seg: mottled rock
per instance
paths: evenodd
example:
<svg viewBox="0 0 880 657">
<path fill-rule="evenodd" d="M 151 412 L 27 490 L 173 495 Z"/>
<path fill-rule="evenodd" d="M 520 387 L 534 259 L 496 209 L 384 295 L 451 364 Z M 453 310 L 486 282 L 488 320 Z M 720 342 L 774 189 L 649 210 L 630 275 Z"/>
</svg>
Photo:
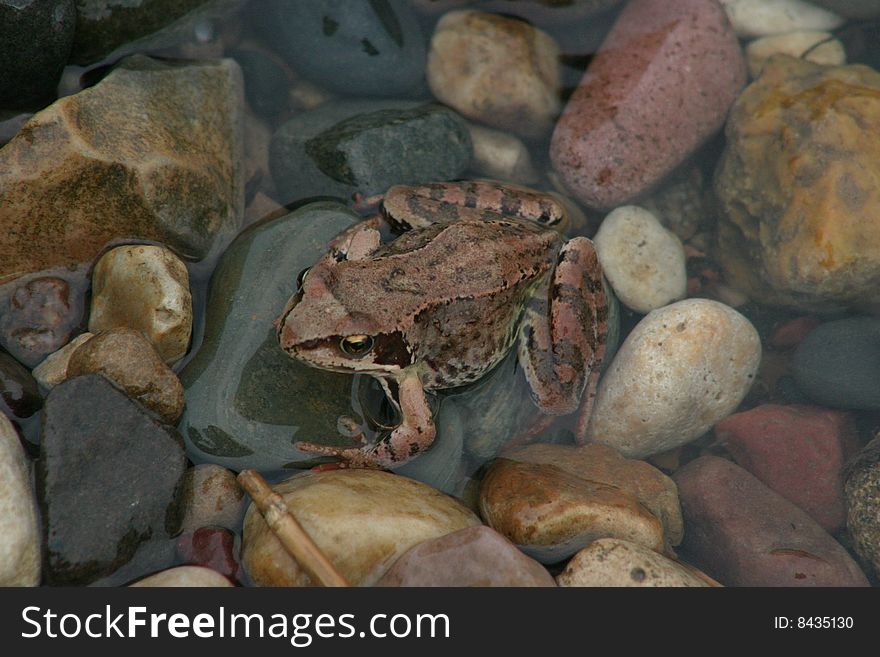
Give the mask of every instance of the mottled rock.
<svg viewBox="0 0 880 657">
<path fill-rule="evenodd" d="M 35 115 L 0 152 L 0 220 L 8 235 L 0 244 L 0 281 L 60 266 L 72 268 L 92 261 L 110 241 L 128 239 L 152 240 L 165 243 L 187 257 L 200 258 L 207 254 L 218 235 L 237 229 L 243 212 L 243 184 L 240 169 L 241 74 L 232 60 L 176 63 L 134 56 L 125 60 L 97 85 L 61 100 Z"/>
<path fill-rule="evenodd" d="M 733 412 L 745 396 L 754 381 L 761 360 L 761 343 L 756 330 L 746 318 L 728 306 L 707 299 L 688 299 L 651 312 L 639 322 L 623 343 L 601 381 L 588 432 L 591 441 L 610 445 L 626 456 L 637 458 L 659 453 L 687 443 L 699 437 L 717 422 Z"/>
<path fill-rule="evenodd" d="M 684 297 L 686 292 L 687 277 L 684 247 L 677 236 L 664 228 L 652 213 L 638 206 L 621 206 L 606 216 L 593 240 L 603 271 L 620 302 L 639 313 L 647 313 Z"/>
<path fill-rule="evenodd" d="M 847 509 L 847 528 L 853 539 L 855 549 L 860 557 L 872 565 L 876 574 L 880 575 L 880 438 L 875 438 L 864 448 L 848 469 L 846 476 L 845 490 Z"/>
<path fill-rule="evenodd" d="M 827 531 L 832 533 L 844 527 L 846 516 L 843 488 L 843 466 L 859 449 L 858 434 L 853 417 L 846 413 L 816 407 L 767 404 L 725 418 L 715 426 L 715 436 L 739 465 L 751 473 L 768 487 L 802 509 Z"/>
<path fill-rule="evenodd" d="M 481 515 L 488 525 L 515 543 L 523 551 L 543 563 L 556 563 L 570 556 L 598 538 L 611 537 L 627 539 L 654 549 L 662 550 L 664 545 L 663 527 L 658 519 L 631 494 L 613 485 L 581 478 L 552 465 L 519 462 L 502 458 L 493 463 L 481 482 L 479 505 Z"/>
<path fill-rule="evenodd" d="M 720 204 L 718 257 L 731 282 L 753 299 L 769 304 L 827 311 L 880 300 L 880 230 L 876 229 L 880 210 L 880 191 L 874 181 L 880 174 L 880 134 L 863 128 L 880 120 L 880 73 L 864 66 L 825 67 L 781 54 L 769 58 L 759 79 L 752 83 L 735 102 L 726 128 L 727 146 L 716 173 L 715 185 Z"/>
<path fill-rule="evenodd" d="M 548 133 L 558 112 L 561 78 L 559 67 L 559 48 L 550 35 L 522 21 L 481 11 L 463 10 L 446 13 L 437 24 L 431 42 L 426 73 L 429 86 L 437 99 L 469 118 L 528 137 L 538 137 Z"/>
<path fill-rule="evenodd" d="M 706 174 L 702 166 L 690 166 L 670 175 L 655 192 L 641 202 L 641 206 L 651 212 L 670 230 L 682 240 L 688 240 L 696 235 L 703 224 L 713 217 L 711 185 L 706 182 Z"/>
<path fill-rule="evenodd" d="M 470 587 L 532 587 L 555 586 L 554 580 L 541 564 L 525 555 L 503 536 L 486 526 L 480 525 L 456 531 L 418 544 L 402 555 L 375 585 L 380 586 L 410 587 L 419 586 Z"/>
<path fill-rule="evenodd" d="M 59 0 L 55 2 L 39 2 L 15 0 L 0 0 L 0 60 L 4 63 L 0 70 L 0 108 L 20 108 L 39 104 L 54 99 L 55 88 L 68 57 L 74 39 L 75 15 L 73 0 Z"/>
<path fill-rule="evenodd" d="M 162 588 L 173 587 L 230 587 L 234 585 L 225 576 L 209 568 L 198 566 L 178 566 L 146 577 L 130 585 L 132 587 L 158 587 Z"/>
<path fill-rule="evenodd" d="M 181 562 L 210 568 L 234 581 L 240 577 L 240 565 L 236 557 L 236 537 L 230 530 L 220 527 L 202 527 L 193 531 L 184 532 L 177 539 L 177 554 Z"/>
<path fill-rule="evenodd" d="M 795 57 L 802 57 L 807 61 L 822 65 L 837 66 L 846 64 L 846 52 L 842 42 L 834 37 L 830 32 L 816 31 L 798 31 L 759 38 L 746 45 L 745 52 L 750 74 L 753 79 L 759 77 L 764 64 L 769 57 L 775 54 L 785 54 Z"/>
<path fill-rule="evenodd" d="M 47 390 L 67 379 L 67 369 L 70 358 L 77 348 L 93 337 L 94 333 L 84 332 L 63 347 L 47 356 L 39 365 L 32 370 L 32 374 L 39 385 Z"/>
<path fill-rule="evenodd" d="M 42 399 L 35 379 L 27 369 L 6 353 L 0 352 L 0 414 L 4 414 L 15 421 L 30 417 L 42 407 Z"/>
<path fill-rule="evenodd" d="M 0 288 L 0 342 L 17 359 L 24 364 L 31 367 L 66 343 L 83 319 L 85 284 L 71 283 L 58 276 L 28 276 L 14 281 Z"/>
<path fill-rule="evenodd" d="M 619 539 L 606 538 L 597 540 L 576 554 L 556 578 L 559 586 L 574 587 L 704 587 L 709 585 L 707 581 L 701 578 L 685 567 L 656 552 L 636 543 Z"/>
<path fill-rule="evenodd" d="M 538 174 L 533 164 L 528 150 L 524 143 L 513 135 L 470 123 L 469 130 L 473 151 L 471 168 L 481 176 L 524 184 L 536 183 L 538 179 Z"/>
<path fill-rule="evenodd" d="M 36 586 L 40 583 L 41 565 L 41 543 L 38 508 L 31 479 L 30 463 L 22 447 L 18 434 L 7 417 L 0 412 L 0 587 L 23 586 Z"/>
<path fill-rule="evenodd" d="M 180 437 L 176 430 L 160 422 L 101 376 L 90 375 L 68 380 L 54 387 L 45 401 L 37 476 L 37 486 L 46 534 L 47 583 L 83 585 L 109 574 L 132 559 L 141 544 L 168 538 L 177 532 L 180 518 L 176 495 L 187 463 Z"/>
<path fill-rule="evenodd" d="M 187 469 L 184 480 L 181 501 L 184 511 L 182 530 L 191 531 L 208 526 L 218 526 L 233 530 L 239 527 L 248 502 L 243 490 L 238 483 L 233 472 L 214 464 L 201 464 Z"/>
<path fill-rule="evenodd" d="M 810 332 L 796 348 L 792 362 L 791 370 L 798 389 L 809 398 L 819 404 L 839 408 L 876 411 L 880 409 L 880 387 L 877 383 L 877 374 L 880 369 L 880 318 L 870 317 L 852 317 L 844 319 L 826 322 Z"/>
<path fill-rule="evenodd" d="M 290 511 L 327 557 L 353 586 L 373 585 L 403 553 L 418 543 L 478 524 L 478 518 L 457 501 L 425 485 L 403 477 L 376 470 L 343 470 L 297 475 L 273 487 L 283 497 Z M 245 517 L 242 546 L 242 563 L 253 581 L 259 586 L 307 586 L 314 583 L 283 548 L 252 504 Z"/>
<path fill-rule="evenodd" d="M 522 462 L 552 465 L 568 473 L 590 482 L 598 483 L 617 488 L 634 497 L 657 518 L 661 521 L 667 541 L 671 546 L 680 543 L 683 533 L 683 526 L 675 483 L 655 467 L 643 461 L 627 459 L 608 446 L 599 444 L 590 444 L 577 447 L 564 445 L 534 444 L 504 453 L 505 458 Z"/>
<path fill-rule="evenodd" d="M 184 402 L 183 387 L 175 374 L 162 360 L 150 341 L 137 329 L 117 328 L 100 333 L 78 348 L 70 357 L 67 368 L 67 378 L 88 374 L 100 374 L 122 388 L 128 396 L 156 413 L 168 424 L 175 424 L 183 410 Z"/>
<path fill-rule="evenodd" d="M 396 96 L 417 93 L 422 90 L 426 51 L 425 37 L 413 10 L 402 0 L 351 3 L 344 0 L 273 0 L 261 2 L 260 11 L 254 13 L 254 21 L 268 44 L 288 61 L 294 69 L 323 86 L 345 94 Z"/>
<path fill-rule="evenodd" d="M 608 209 L 621 205 L 650 190 L 722 126 L 730 106 L 746 80 L 746 69 L 741 49 L 720 5 L 713 0 L 685 0 L 671 4 L 663 0 L 633 0 L 626 5 L 565 108 L 554 130 L 550 151 L 554 169 L 577 198 L 591 207 Z"/>
<path fill-rule="evenodd" d="M 455 179 L 465 171 L 471 159 L 472 149 L 467 124 L 457 114 L 439 105 L 399 101 L 341 101 L 324 105 L 312 111 L 299 114 L 278 128 L 273 135 L 270 150 L 270 167 L 280 200 L 284 202 L 322 195 L 328 195 L 348 199 L 355 193 L 370 195 L 383 193 L 393 184 L 412 184 Z"/>
<path fill-rule="evenodd" d="M 682 548 L 694 563 L 723 584 L 733 586 L 868 586 L 865 576 L 844 548 L 803 511 L 768 488 L 745 470 L 730 462 L 714 456 L 702 456 L 686 465 L 673 476 L 678 486 L 687 530 Z"/>
<path fill-rule="evenodd" d="M 781 34 L 805 30 L 831 30 L 841 25 L 844 21 L 841 17 L 804 0 L 719 0 L 726 12 L 737 35 L 741 37 L 751 37 Z"/>
<path fill-rule="evenodd" d="M 92 301 L 89 319 L 89 331 L 94 333 L 119 328 L 128 328 L 142 332 L 155 347 L 162 360 L 169 364 L 180 359 L 187 352 L 192 330 L 192 298 L 189 287 L 189 276 L 185 264 L 167 248 L 149 245 L 128 245 L 114 248 L 103 255 L 95 266 L 92 276 Z"/>
</svg>

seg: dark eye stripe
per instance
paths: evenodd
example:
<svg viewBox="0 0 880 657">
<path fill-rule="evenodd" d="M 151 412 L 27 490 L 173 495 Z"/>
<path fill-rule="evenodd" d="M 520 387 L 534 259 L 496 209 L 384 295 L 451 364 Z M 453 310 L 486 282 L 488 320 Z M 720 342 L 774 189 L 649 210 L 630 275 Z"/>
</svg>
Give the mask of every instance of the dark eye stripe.
<svg viewBox="0 0 880 657">
<path fill-rule="evenodd" d="M 395 365 L 402 368 L 411 365 L 413 361 L 412 351 L 401 332 L 395 331 L 396 332 L 380 334 L 374 336 L 373 359 L 375 363 L 383 365 Z"/>
</svg>

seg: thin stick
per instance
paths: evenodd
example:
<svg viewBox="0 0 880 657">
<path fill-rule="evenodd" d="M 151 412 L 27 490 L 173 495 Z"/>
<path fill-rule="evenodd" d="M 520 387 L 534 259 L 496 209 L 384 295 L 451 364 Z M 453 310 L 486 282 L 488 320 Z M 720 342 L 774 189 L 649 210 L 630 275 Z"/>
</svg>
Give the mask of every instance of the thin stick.
<svg viewBox="0 0 880 657">
<path fill-rule="evenodd" d="M 276 535 L 284 547 L 303 569 L 315 582 L 327 587 L 346 587 L 351 586 L 318 547 L 290 512 L 282 497 L 272 489 L 259 473 L 253 470 L 243 470 L 237 478 L 242 487 L 248 492 L 270 528 Z"/>
</svg>

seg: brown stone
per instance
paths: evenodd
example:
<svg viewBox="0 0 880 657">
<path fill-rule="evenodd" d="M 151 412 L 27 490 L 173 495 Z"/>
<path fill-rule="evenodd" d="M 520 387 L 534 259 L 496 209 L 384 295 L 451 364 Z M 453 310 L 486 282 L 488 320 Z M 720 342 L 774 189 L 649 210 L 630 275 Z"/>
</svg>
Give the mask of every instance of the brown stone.
<svg viewBox="0 0 880 657">
<path fill-rule="evenodd" d="M 96 86 L 62 99 L 32 117 L 0 153 L 0 283 L 27 273 L 91 262 L 111 240 L 144 239 L 166 243 L 187 257 L 200 258 L 208 253 L 218 233 L 228 233 L 238 228 L 243 212 L 240 122 L 242 87 L 240 69 L 230 60 L 178 64 L 161 62 L 142 56 L 128 58 Z"/>
<path fill-rule="evenodd" d="M 863 65 L 826 67 L 778 54 L 767 61 L 760 77 L 743 92 L 733 107 L 726 129 L 727 147 L 716 174 L 716 191 L 721 204 L 718 257 L 732 282 L 754 299 L 765 303 L 821 311 L 880 301 L 880 187 L 875 183 L 880 176 L 880 132 L 870 127 L 880 124 L 880 73 Z"/>
<path fill-rule="evenodd" d="M 119 327 L 96 335 L 77 348 L 71 356 L 67 366 L 67 377 L 71 378 L 86 374 L 101 374 L 121 387 L 129 397 L 136 400 L 159 415 L 169 424 L 174 424 L 182 413 L 184 405 L 183 387 L 175 374 L 161 359 L 153 346 L 140 331 Z"/>
</svg>

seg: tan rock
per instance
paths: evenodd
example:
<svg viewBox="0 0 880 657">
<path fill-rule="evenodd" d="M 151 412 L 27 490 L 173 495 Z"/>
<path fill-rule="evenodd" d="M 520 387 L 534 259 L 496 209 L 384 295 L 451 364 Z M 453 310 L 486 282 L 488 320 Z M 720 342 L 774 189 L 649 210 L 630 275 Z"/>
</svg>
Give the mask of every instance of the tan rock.
<svg viewBox="0 0 880 657">
<path fill-rule="evenodd" d="M 67 378 L 88 374 L 100 374 L 115 383 L 125 391 L 128 396 L 154 411 L 170 424 L 175 424 L 184 408 L 184 393 L 182 385 L 172 370 L 162 361 L 152 343 L 138 330 L 127 328 L 114 328 L 96 335 L 74 351 L 69 360 L 67 371 Z"/>
<path fill-rule="evenodd" d="M 473 153 L 471 168 L 479 174 L 489 178 L 525 184 L 532 184 L 538 181 L 538 175 L 531 161 L 528 149 L 522 141 L 511 134 L 473 124 L 469 124 Z"/>
<path fill-rule="evenodd" d="M 130 585 L 131 587 L 233 587 L 231 581 L 215 570 L 199 566 L 180 566 L 165 570 L 144 578 Z"/>
<path fill-rule="evenodd" d="M 32 374 L 37 382 L 44 388 L 50 389 L 68 378 L 67 371 L 69 360 L 77 348 L 93 337 L 94 333 L 86 332 L 76 337 L 63 347 L 46 357 L 38 366 L 33 369 Z"/>
<path fill-rule="evenodd" d="M 681 565 L 654 551 L 632 542 L 618 539 L 608 538 L 595 541 L 574 556 L 561 574 L 557 576 L 557 582 L 560 586 L 573 587 L 707 587 L 709 583 Z"/>
<path fill-rule="evenodd" d="M 289 509 L 322 551 L 352 585 L 369 586 L 376 582 L 403 553 L 418 543 L 467 527 L 480 524 L 478 518 L 456 500 L 414 480 L 382 471 L 343 469 L 295 476 L 272 487 L 283 496 Z M 282 546 L 252 504 L 245 517 L 242 544 L 242 563 L 254 582 L 262 586 L 308 586 L 313 583 Z"/>
<path fill-rule="evenodd" d="M 880 131 L 867 128 L 880 124 L 880 73 L 865 66 L 824 67 L 783 55 L 775 55 L 765 65 L 761 77 L 749 86 L 735 103 L 726 130 L 728 144 L 716 174 L 716 191 L 720 201 L 718 257 L 732 282 L 753 299 L 766 303 L 823 311 L 880 301 L 880 185 Z"/>
<path fill-rule="evenodd" d="M 653 466 L 643 461 L 625 458 L 612 448 L 601 444 L 590 444 L 582 446 L 573 446 L 546 444 L 533 444 L 504 454 L 505 458 L 517 461 L 551 465 L 587 481 L 615 487 L 634 497 L 662 522 L 667 540 L 670 545 L 677 545 L 683 537 L 683 524 L 676 485 L 672 479 Z"/>
<path fill-rule="evenodd" d="M 786 54 L 795 57 L 802 57 L 807 61 L 823 65 L 838 66 L 846 64 L 846 51 L 841 41 L 833 36 L 830 32 L 816 31 L 799 31 L 760 38 L 748 43 L 745 49 L 746 59 L 751 77 L 756 79 L 760 74 L 764 64 L 769 57 L 775 54 Z"/>
<path fill-rule="evenodd" d="M 0 283 L 27 273 L 91 262 L 113 240 L 144 239 L 166 243 L 188 257 L 200 258 L 206 255 L 218 234 L 235 231 L 243 215 L 243 186 L 241 170 L 240 114 L 243 101 L 240 69 L 232 60 L 193 62 L 181 65 L 135 56 L 126 60 L 98 84 L 75 95 L 62 98 L 31 118 L 0 152 L 0 224 L 4 227 L 0 243 Z"/>
<path fill-rule="evenodd" d="M 558 61 L 560 48 L 548 34 L 521 21 L 494 14 L 470 10 L 448 12 L 438 22 L 431 42 L 426 73 L 431 90 L 440 101 L 452 107 L 465 116 L 525 136 L 535 137 L 547 134 L 560 108 L 559 93 L 561 79 Z"/>
<path fill-rule="evenodd" d="M 482 517 L 491 527 L 511 540 L 528 554 L 543 563 L 555 563 L 570 556 L 598 538 L 613 537 L 630 540 L 654 549 L 662 550 L 664 546 L 663 528 L 659 520 L 632 495 L 613 485 L 583 479 L 552 465 L 518 462 L 503 458 L 495 461 L 483 478 L 479 504 Z"/>
<path fill-rule="evenodd" d="M 29 462 L 21 445 L 17 432 L 7 417 L 0 412 L 0 587 L 39 585 L 41 573 L 41 530 L 35 494 L 32 483 Z"/>
<path fill-rule="evenodd" d="M 218 465 L 205 463 L 189 468 L 184 475 L 183 496 L 184 517 L 182 523 L 181 531 L 190 531 L 209 526 L 220 526 L 234 531 L 238 529 L 246 508 L 248 501 L 233 472 Z"/>
<path fill-rule="evenodd" d="M 192 303 L 187 269 L 183 262 L 168 249 L 150 245 L 129 245 L 115 248 L 104 254 L 94 268 L 92 279 L 92 302 L 89 320 L 89 331 L 96 333 L 116 328 L 129 328 L 141 331 L 153 344 L 164 362 L 173 363 L 186 353 L 192 330 Z"/>
</svg>

